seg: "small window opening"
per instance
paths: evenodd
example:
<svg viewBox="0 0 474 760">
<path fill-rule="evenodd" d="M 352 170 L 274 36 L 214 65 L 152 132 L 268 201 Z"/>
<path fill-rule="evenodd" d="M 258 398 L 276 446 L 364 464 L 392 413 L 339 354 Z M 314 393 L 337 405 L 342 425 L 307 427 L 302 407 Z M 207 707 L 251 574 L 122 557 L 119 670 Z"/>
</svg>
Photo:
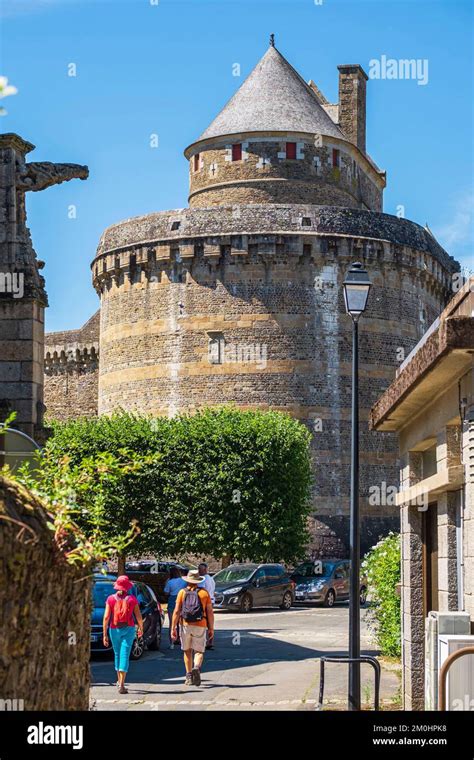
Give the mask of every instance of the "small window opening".
<svg viewBox="0 0 474 760">
<path fill-rule="evenodd" d="M 219 332 L 215 332 L 211 333 L 208 333 L 209 340 L 208 347 L 208 358 L 210 364 L 223 364 L 224 360 L 224 350 L 225 342 L 223 333 Z"/>
<path fill-rule="evenodd" d="M 242 146 L 239 142 L 238 144 L 233 144 L 232 147 L 232 161 L 240 161 L 242 158 Z"/>
</svg>

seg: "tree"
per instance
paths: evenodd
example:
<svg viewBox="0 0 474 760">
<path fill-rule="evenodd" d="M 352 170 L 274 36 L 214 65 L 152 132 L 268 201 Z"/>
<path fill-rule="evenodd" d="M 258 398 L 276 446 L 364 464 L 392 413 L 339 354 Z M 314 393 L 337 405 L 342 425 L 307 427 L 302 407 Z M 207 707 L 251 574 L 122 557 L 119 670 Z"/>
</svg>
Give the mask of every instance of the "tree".
<svg viewBox="0 0 474 760">
<path fill-rule="evenodd" d="M 134 544 L 134 552 L 178 555 L 186 553 L 251 559 L 257 561 L 291 561 L 301 556 L 308 540 L 307 525 L 310 485 L 309 431 L 300 423 L 280 412 L 242 411 L 232 407 L 202 410 L 194 415 L 181 415 L 172 419 L 147 417 L 121 412 L 110 416 L 53 424 L 53 433 L 46 446 L 46 470 L 65 457 L 79 475 L 84 468 L 91 476 L 97 464 L 97 457 L 107 455 L 117 458 L 126 471 L 122 477 L 104 487 L 103 518 L 111 532 L 137 520 L 141 532 Z"/>
</svg>

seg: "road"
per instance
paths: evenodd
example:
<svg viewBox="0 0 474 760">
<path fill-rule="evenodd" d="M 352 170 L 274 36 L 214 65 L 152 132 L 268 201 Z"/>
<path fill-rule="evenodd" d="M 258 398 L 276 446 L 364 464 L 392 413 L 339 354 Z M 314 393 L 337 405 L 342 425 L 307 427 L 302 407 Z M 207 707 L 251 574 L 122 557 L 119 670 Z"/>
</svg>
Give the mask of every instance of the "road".
<svg viewBox="0 0 474 760">
<path fill-rule="evenodd" d="M 131 662 L 127 680 L 128 694 L 118 695 L 115 685 L 115 673 L 110 655 L 95 655 L 91 665 L 93 683 L 91 697 L 96 710 L 314 710 L 318 701 L 319 678 L 319 657 L 323 654 L 347 654 L 348 604 L 342 604 L 330 609 L 312 607 L 294 608 L 288 611 L 261 609 L 246 615 L 225 611 L 216 612 L 216 648 L 206 653 L 201 687 L 185 687 L 182 657 L 180 649 L 168 650 L 168 629 L 163 632 L 162 646 L 160 652 L 146 652 L 140 661 Z M 326 664 L 325 706 L 344 710 L 347 697 L 347 665 Z M 399 689 L 399 680 L 396 672 L 382 670 L 382 700 L 387 704 L 395 700 Z M 362 700 L 373 700 L 373 673 L 370 665 L 362 665 Z M 361 647 L 364 654 L 376 654 L 365 624 L 366 611 L 362 610 Z"/>
</svg>

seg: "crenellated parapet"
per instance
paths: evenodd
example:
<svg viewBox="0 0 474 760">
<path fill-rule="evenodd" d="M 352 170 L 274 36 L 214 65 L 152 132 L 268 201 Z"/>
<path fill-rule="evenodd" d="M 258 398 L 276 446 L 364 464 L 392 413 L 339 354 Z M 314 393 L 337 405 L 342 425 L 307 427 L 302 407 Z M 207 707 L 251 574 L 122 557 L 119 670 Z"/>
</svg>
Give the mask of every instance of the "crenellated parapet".
<svg viewBox="0 0 474 760">
<path fill-rule="evenodd" d="M 45 375 L 47 376 L 67 373 L 78 373 L 93 372 L 98 369 L 99 353 L 99 342 L 87 345 L 75 343 L 71 344 L 52 346 L 48 345 L 45 352 Z"/>
<path fill-rule="evenodd" d="M 117 288 L 138 285 L 163 285 L 193 280 L 208 285 L 216 282 L 231 283 L 241 278 L 246 281 L 263 280 L 267 285 L 283 276 L 297 276 L 301 284 L 311 286 L 317 267 L 338 258 L 343 266 L 357 257 L 382 274 L 391 270 L 419 280 L 423 287 L 441 299 L 446 299 L 452 290 L 452 275 L 459 267 L 439 245 L 429 231 L 412 222 L 394 216 L 320 206 L 275 206 L 271 215 L 267 206 L 263 215 L 258 214 L 259 206 L 233 208 L 178 210 L 128 220 L 107 230 L 102 237 L 92 267 L 94 286 L 99 295 Z"/>
<path fill-rule="evenodd" d="M 65 419 L 83 416 L 92 416 L 97 414 L 98 383 L 100 346 L 99 337 L 99 311 L 79 329 L 46 334 L 44 358 L 45 374 L 45 396 L 46 414 L 48 418 Z"/>
</svg>

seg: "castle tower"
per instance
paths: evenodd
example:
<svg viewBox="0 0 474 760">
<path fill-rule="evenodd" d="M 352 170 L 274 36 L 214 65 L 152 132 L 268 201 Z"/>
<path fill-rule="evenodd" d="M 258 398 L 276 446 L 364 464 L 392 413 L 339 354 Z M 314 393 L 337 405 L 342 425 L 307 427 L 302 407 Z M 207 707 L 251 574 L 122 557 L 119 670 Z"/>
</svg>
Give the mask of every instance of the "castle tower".
<svg viewBox="0 0 474 760">
<path fill-rule="evenodd" d="M 190 207 L 204 207 L 240 204 L 295 203 L 332 205 L 381 211 L 385 173 L 379 170 L 365 153 L 365 82 L 367 78 L 360 66 L 340 66 L 339 105 L 330 105 L 316 86 L 307 84 L 275 47 L 271 44 L 267 52 L 237 92 L 201 136 L 184 151 L 190 165 Z"/>
<path fill-rule="evenodd" d="M 398 484 L 396 441 L 368 430 L 368 410 L 393 378 L 396 368 L 440 311 L 450 294 L 452 273 L 458 267 L 427 230 L 410 221 L 381 213 L 385 177 L 365 152 L 365 74 L 359 66 L 339 66 L 339 103 L 330 105 L 312 81 L 308 86 L 272 44 L 256 68 L 206 131 L 184 151 L 190 163 L 190 208 L 139 216 L 114 225 L 103 232 L 92 267 L 93 282 L 101 300 L 99 379 L 99 413 L 107 414 L 118 408 L 168 416 L 210 405 L 233 403 L 242 408 L 279 409 L 299 418 L 313 432 L 314 494 L 314 553 L 323 556 L 346 555 L 348 532 L 350 455 L 351 323 L 343 305 L 342 280 L 352 261 L 363 261 L 373 282 L 367 312 L 360 326 L 361 463 L 362 550 L 398 523 L 396 507 L 384 501 L 387 486 Z M 370 498 L 375 486 L 383 498 Z"/>
<path fill-rule="evenodd" d="M 87 178 L 88 172 L 87 167 L 70 164 L 58 164 L 47 162 L 25 162 L 26 155 L 36 147 L 12 132 L 0 135 L 0 218 L 2 229 L 0 245 L 0 421 L 4 420 L 13 410 L 17 414 L 14 426 L 32 437 L 41 436 L 44 409 L 43 396 L 44 372 L 44 309 L 48 302 L 40 270 L 44 264 L 37 259 L 26 223 L 25 193 L 29 191 L 40 191 L 52 185 L 75 178 Z"/>
</svg>

